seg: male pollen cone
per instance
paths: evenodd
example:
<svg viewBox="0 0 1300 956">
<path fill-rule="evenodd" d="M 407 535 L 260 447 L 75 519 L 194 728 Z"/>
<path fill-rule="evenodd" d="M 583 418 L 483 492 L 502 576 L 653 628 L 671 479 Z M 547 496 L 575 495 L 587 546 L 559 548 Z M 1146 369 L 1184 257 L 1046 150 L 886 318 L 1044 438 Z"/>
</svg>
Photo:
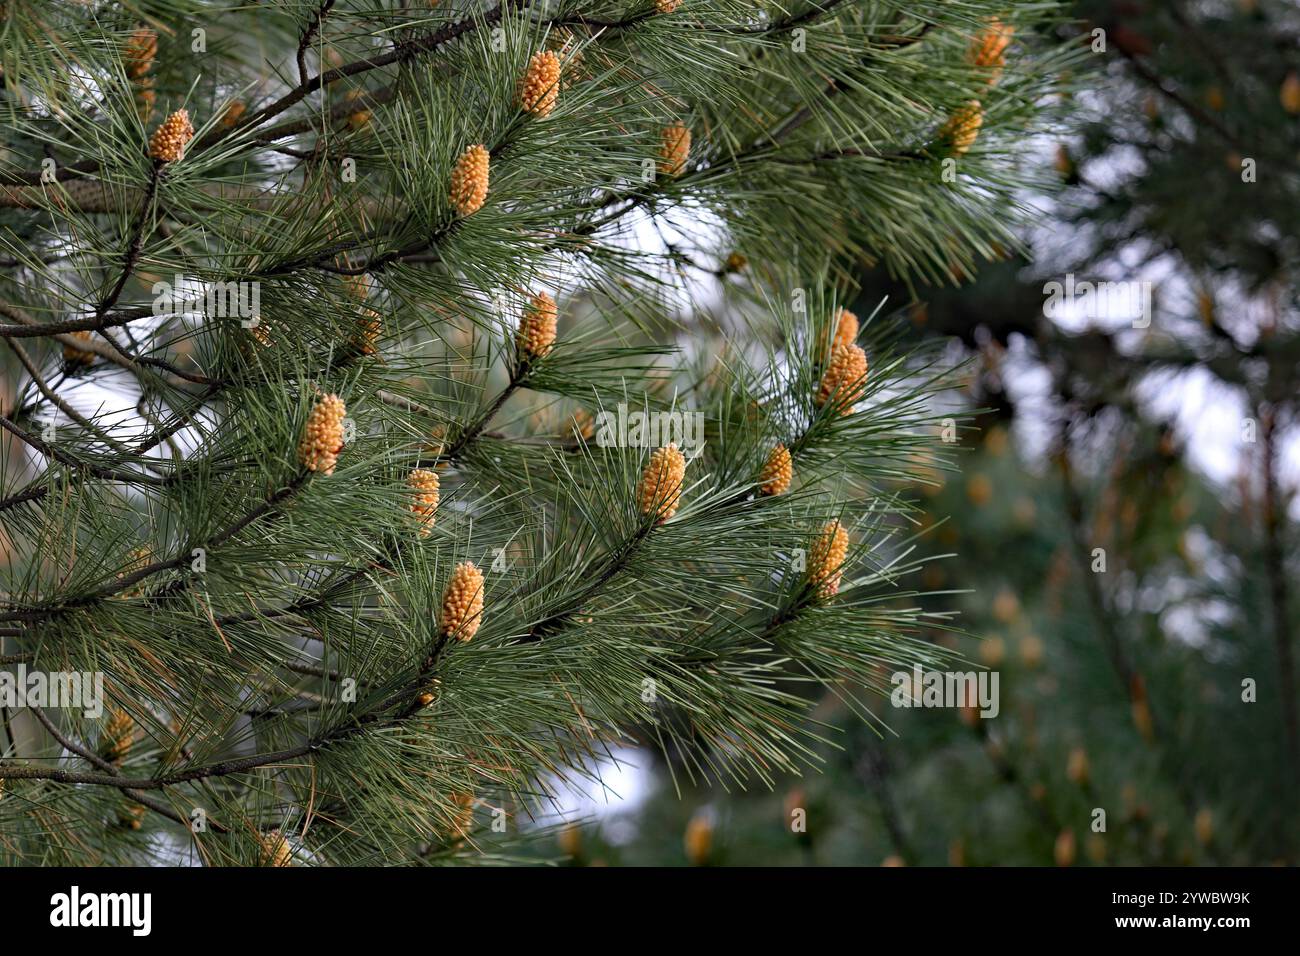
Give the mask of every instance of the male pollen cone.
<svg viewBox="0 0 1300 956">
<path fill-rule="evenodd" d="M 284 835 L 277 828 L 258 838 L 263 846 L 260 861 L 263 866 L 280 867 L 287 867 L 292 865 L 292 852 Z"/>
<path fill-rule="evenodd" d="M 680 121 L 662 128 L 660 140 L 660 155 L 657 167 L 660 173 L 670 176 L 677 176 L 684 168 L 689 156 L 691 145 L 691 130 Z"/>
<path fill-rule="evenodd" d="M 427 536 L 432 530 L 435 520 L 436 512 L 440 499 L 440 478 L 436 472 L 428 469 L 418 468 L 412 471 L 408 478 L 408 483 L 414 494 L 414 499 L 410 507 L 420 523 L 419 532 L 421 536 Z"/>
<path fill-rule="evenodd" d="M 156 100 L 156 93 L 154 89 L 154 80 L 152 76 L 144 75 L 133 82 L 133 97 L 137 114 L 142 123 L 147 123 L 152 116 Z"/>
<path fill-rule="evenodd" d="M 555 107 L 559 95 L 562 64 L 560 56 L 554 51 L 544 51 L 533 54 L 520 81 L 519 94 L 521 107 L 525 111 L 543 118 L 549 115 Z"/>
<path fill-rule="evenodd" d="M 637 497 L 640 509 L 643 514 L 656 516 L 658 523 L 662 524 L 674 515 L 678 509 L 685 475 L 686 461 L 683 454 L 673 442 L 653 452 L 637 489 Z"/>
<path fill-rule="evenodd" d="M 940 138 L 948 144 L 953 154 L 957 156 L 963 156 L 976 142 L 983 120 L 983 110 L 980 101 L 972 99 L 956 110 L 940 130 Z"/>
<path fill-rule="evenodd" d="M 135 729 L 135 723 L 126 711 L 114 708 L 110 711 L 100 737 L 100 751 L 105 760 L 117 765 L 126 759 L 132 747 Z"/>
<path fill-rule="evenodd" d="M 841 415 L 847 415 L 853 413 L 853 405 L 861 396 L 868 366 L 865 353 L 859 345 L 836 347 L 821 382 L 816 400 L 817 407 L 824 407 L 833 397 L 841 406 Z"/>
<path fill-rule="evenodd" d="M 330 394 L 321 399 L 310 412 L 298 449 L 299 461 L 310 471 L 331 475 L 336 467 L 338 455 L 343 449 L 343 421 L 346 415 L 345 403 L 336 395 Z"/>
<path fill-rule="evenodd" d="M 80 349 L 66 342 L 63 346 L 63 355 L 67 362 L 84 365 L 92 365 L 97 356 L 95 352 Z M 77 330 L 68 334 L 80 341 L 87 342 L 92 342 L 92 333 L 88 330 Z"/>
<path fill-rule="evenodd" d="M 557 308 L 554 298 L 545 292 L 540 292 L 533 296 L 524 310 L 517 336 L 517 347 L 522 357 L 529 359 L 543 357 L 551 351 L 556 337 L 557 327 Z"/>
<path fill-rule="evenodd" d="M 149 154 L 150 158 L 166 163 L 178 162 L 183 158 L 185 149 L 193 137 L 195 132 L 187 110 L 182 108 L 170 114 L 154 133 L 149 142 Z"/>
<path fill-rule="evenodd" d="M 846 309 L 840 308 L 837 313 L 837 322 L 832 344 L 832 352 L 836 348 L 854 345 L 860 330 L 860 324 L 856 314 Z"/>
<path fill-rule="evenodd" d="M 223 110 L 220 120 L 220 124 L 222 128 L 229 129 L 236 125 L 246 112 L 246 105 L 241 101 L 236 100 L 228 103 Z"/>
<path fill-rule="evenodd" d="M 989 85 L 995 84 L 1000 77 L 1005 67 L 1006 59 L 1005 52 L 1012 40 L 1015 31 L 1013 25 L 1002 23 L 998 18 L 992 18 L 986 28 L 975 39 L 970 48 L 968 56 L 971 63 L 975 66 L 989 71 Z"/>
<path fill-rule="evenodd" d="M 157 53 L 158 39 L 156 32 L 146 28 L 142 28 L 135 31 L 126 43 L 123 56 L 125 72 L 132 79 L 139 79 L 150 71 Z"/>
<path fill-rule="evenodd" d="M 484 575 L 473 562 L 464 561 L 457 564 L 444 593 L 441 618 L 441 630 L 444 636 L 453 636 L 462 642 L 468 642 L 475 635 L 481 624 L 484 601 Z"/>
<path fill-rule="evenodd" d="M 382 329 L 382 319 L 378 312 L 368 308 L 363 310 L 357 322 L 352 344 L 356 351 L 364 355 L 375 355 L 378 350 L 378 342 Z"/>
<path fill-rule="evenodd" d="M 836 520 L 825 525 L 821 534 L 811 549 L 808 564 L 809 579 L 816 587 L 819 598 L 825 599 L 837 594 L 841 583 L 843 565 L 847 557 L 849 542 L 849 534 L 840 521 Z"/>
<path fill-rule="evenodd" d="M 451 174 L 450 195 L 451 203 L 460 216 L 468 216 L 481 209 L 487 197 L 489 185 L 490 153 L 483 145 L 472 145 L 460 156 Z"/>
<path fill-rule="evenodd" d="M 434 516 L 437 515 L 439 499 L 441 495 L 438 490 L 442 483 L 438 476 L 438 472 L 431 471 L 427 468 L 416 468 L 406 480 L 416 498 L 411 503 L 411 510 L 420 521 L 420 537 L 427 537 L 433 529 Z"/>
<path fill-rule="evenodd" d="M 773 496 L 782 494 L 789 489 L 793 476 L 791 454 L 784 444 L 777 444 L 770 453 L 760 474 L 760 489 L 763 495 Z"/>
</svg>

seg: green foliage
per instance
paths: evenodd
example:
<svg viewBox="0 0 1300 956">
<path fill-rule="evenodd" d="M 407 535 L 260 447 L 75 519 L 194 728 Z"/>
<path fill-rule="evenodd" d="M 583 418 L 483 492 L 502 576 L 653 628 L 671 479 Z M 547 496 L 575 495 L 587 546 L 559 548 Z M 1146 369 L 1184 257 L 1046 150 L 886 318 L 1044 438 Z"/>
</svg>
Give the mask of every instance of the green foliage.
<svg viewBox="0 0 1300 956">
<path fill-rule="evenodd" d="M 501 862 L 516 853 L 520 823 L 546 806 L 552 772 L 581 769 L 616 743 L 644 733 L 679 755 L 693 780 L 768 783 L 813 761 L 825 735 L 799 686 L 830 686 L 858 713 L 882 666 L 946 655 L 918 635 L 948 619 L 917 604 L 900 478 L 944 463 L 933 397 L 946 384 L 934 355 L 901 348 L 884 317 L 860 336 L 872 370 L 821 409 L 813 401 L 850 260 L 877 260 L 910 280 L 1008 244 L 1022 178 L 1008 144 L 1048 121 L 1040 106 L 1069 56 L 1036 43 L 1032 29 L 1053 11 L 1037 5 L 1014 14 L 1024 40 L 998 85 L 968 61 L 967 46 L 1000 4 L 832 0 L 823 6 L 700 0 L 663 15 L 648 4 L 263 4 L 156 3 L 101 7 L 6 2 L 0 211 L 4 336 L 17 363 L 3 394 L 4 662 L 104 674 L 110 704 L 135 728 L 130 747 L 105 757 L 103 723 L 75 712 L 5 714 L 0 860 L 26 863 L 271 862 L 279 831 L 299 864 Z M 618 407 L 701 416 L 706 445 L 687 465 L 680 511 L 660 524 L 636 494 L 652 448 L 574 438 L 565 422 L 577 410 L 613 412 Z M 567 43 L 566 75 L 556 111 L 544 119 L 520 110 L 515 88 L 532 53 Z M 309 470 L 296 449 L 314 407 L 329 393 L 347 403 L 343 445 L 333 474 Z M 716 272 L 745 323 L 700 330 L 673 270 L 687 262 Z M 801 559 L 831 519 L 849 526 L 854 542 L 839 595 L 822 600 Z M 467 643 L 447 633 L 443 594 L 463 561 L 485 572 L 483 624 Z M 560 299 L 560 338 L 547 355 L 524 359 L 513 344 L 521 303 L 541 289 Z M 944 120 L 975 95 L 985 97 L 984 128 L 953 182 L 942 177 Z M 491 185 L 484 207 L 460 216 L 449 198 L 456 160 L 474 143 L 491 150 Z M 183 106 L 198 130 L 179 163 L 150 160 L 145 142 L 163 118 Z M 757 471 L 778 440 L 795 452 L 796 489 L 778 498 L 757 494 Z M 439 469 L 441 498 L 430 534 L 420 535 L 407 477 L 414 468 Z M 662 128 L 687 122 L 693 147 L 678 175 L 658 168 Z M 197 300 L 223 283 L 259 299 L 258 322 Z M 127 46 L 143 23 L 160 35 L 145 85 Z M 739 248 L 755 264 L 741 276 L 714 265 Z"/>
<path fill-rule="evenodd" d="M 960 338 L 973 362 L 965 402 L 989 406 L 982 443 L 962 459 L 964 478 L 930 474 L 922 514 L 923 546 L 955 554 L 922 570 L 925 587 L 961 589 L 941 600 L 981 642 L 970 657 L 1001 675 L 1002 713 L 972 727 L 945 711 L 881 709 L 897 737 L 881 744 L 828 696 L 818 712 L 846 729 L 842 750 L 825 749 L 825 772 L 775 794 L 672 793 L 667 772 L 656 776 L 662 797 L 637 814 L 634 840 L 586 839 L 580 862 L 879 863 L 891 857 L 912 864 L 1268 865 L 1295 862 L 1300 848 L 1294 810 L 1300 780 L 1294 642 L 1300 616 L 1293 585 L 1298 573 L 1294 457 L 1300 316 L 1293 222 L 1300 191 L 1293 158 L 1299 145 L 1300 79 L 1295 72 L 1296 5 L 1276 1 L 1199 4 L 1077 0 L 1059 31 L 1094 48 L 1070 106 L 1078 125 L 1062 140 L 1054 165 L 1068 189 L 1045 209 L 1032 254 L 987 267 L 960 289 L 921 288 L 912 309 L 916 337 Z M 1066 276 L 1151 282 L 1149 327 L 1126 314 L 1070 315 L 1058 323 L 1045 319 L 1043 281 Z M 908 295 L 908 286 L 876 270 L 862 274 L 860 303 Z M 680 838 L 691 820 L 713 820 L 712 850 L 704 859 L 688 854 Z M 807 832 L 791 833 L 791 807 L 807 811 Z M 1091 832 L 1098 807 L 1107 813 L 1105 834 Z M 1106 571 L 1094 571 L 1094 549 L 1104 550 Z"/>
</svg>

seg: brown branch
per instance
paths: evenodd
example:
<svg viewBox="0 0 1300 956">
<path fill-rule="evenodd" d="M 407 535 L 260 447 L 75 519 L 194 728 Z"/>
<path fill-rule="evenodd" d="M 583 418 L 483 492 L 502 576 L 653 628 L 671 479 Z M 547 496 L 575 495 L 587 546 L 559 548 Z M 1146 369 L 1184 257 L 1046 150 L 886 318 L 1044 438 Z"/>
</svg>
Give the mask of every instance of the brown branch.
<svg viewBox="0 0 1300 956">
<path fill-rule="evenodd" d="M 79 413 L 51 388 L 21 344 L 10 339 L 5 342 L 18 358 L 41 393 L 67 416 L 100 439 L 122 453 L 131 454 L 130 448 L 115 439 L 105 431 Z"/>
<path fill-rule="evenodd" d="M 178 785 L 238 774 L 307 757 L 332 745 L 344 742 L 369 729 L 383 729 L 398 725 L 422 709 L 418 702 L 408 699 L 428 682 L 428 676 L 436 666 L 441 654 L 451 643 L 451 635 L 443 634 L 437 638 L 412 679 L 379 702 L 374 709 L 352 721 L 313 736 L 297 746 L 273 752 L 189 768 L 153 778 L 125 778 L 117 774 L 76 772 L 52 768 L 24 766 L 0 759 L 0 777 L 12 779 L 42 779 L 61 783 L 106 786 L 126 790 L 159 790 Z M 401 710 L 385 718 L 382 713 L 403 700 L 406 704 Z"/>
<path fill-rule="evenodd" d="M 148 234 L 146 227 L 151 217 L 151 210 L 165 166 L 161 160 L 154 160 L 142 204 L 131 230 L 122 268 L 116 281 L 109 293 L 96 309 L 96 318 L 101 319 L 117 302 L 127 282 L 133 273 Z"/>
<path fill-rule="evenodd" d="M 305 84 L 309 81 L 305 57 L 313 39 L 322 27 L 325 18 L 335 4 L 335 0 L 322 0 L 309 25 L 303 32 L 298 45 L 296 55 L 296 61 L 298 66 L 300 83 Z"/>
<path fill-rule="evenodd" d="M 323 605 L 332 593 L 346 587 L 375 570 L 386 569 L 389 565 L 379 561 L 373 561 L 346 572 L 340 580 L 333 581 L 318 593 L 301 598 L 284 607 L 252 610 L 223 615 L 213 621 L 218 627 L 230 624 L 262 619 L 297 615 Z M 463 430 L 451 447 L 433 458 L 418 461 L 416 466 L 431 467 L 456 460 L 483 432 L 497 412 L 514 391 L 527 384 L 527 368 L 516 368 L 510 382 L 496 397 L 488 408 Z M 406 402 L 399 397 L 392 396 L 394 404 Z"/>
<path fill-rule="evenodd" d="M 384 720 L 377 709 L 354 720 L 313 736 L 296 746 L 269 753 L 228 760 L 178 771 L 153 778 L 127 778 L 110 774 L 67 771 L 51 768 L 26 766 L 0 760 L 0 777 L 11 779 L 41 779 L 68 784 L 85 784 L 112 787 L 125 790 L 159 790 L 174 786 L 238 774 L 299 759 L 356 736 L 364 730 L 375 728 L 381 729 L 398 724 L 405 717 L 395 714 Z M 380 702 L 379 708 L 389 707 L 397 699 L 410 693 L 406 687 Z M 418 688 L 419 682 L 412 682 Z"/>
<path fill-rule="evenodd" d="M 419 55 L 433 51 L 481 26 L 490 26 L 500 21 L 505 12 L 523 5 L 524 0 L 503 0 L 499 5 L 484 14 L 446 25 L 429 36 L 401 43 L 388 53 L 355 61 L 321 73 L 296 86 L 271 103 L 228 128 L 216 127 L 190 145 L 193 151 L 213 146 L 227 137 L 251 131 L 269 120 L 279 116 L 311 94 L 342 79 L 359 75 L 385 66 L 404 63 Z M 60 167 L 55 174 L 56 180 L 73 179 L 99 171 L 99 163 L 88 160 Z M 11 185 L 40 185 L 44 174 L 41 170 L 13 173 L 0 173 L 0 183 Z"/>
<path fill-rule="evenodd" d="M 528 384 L 528 367 L 520 366 L 513 370 L 509 382 L 498 394 L 490 405 L 462 430 L 454 442 L 432 459 L 423 459 L 417 464 L 421 467 L 433 467 L 439 464 L 454 462 L 462 455 L 466 448 L 476 440 L 506 402 L 518 389 Z"/>
<path fill-rule="evenodd" d="M 144 454 L 164 441 L 186 426 L 209 399 L 215 396 L 223 386 L 215 386 L 199 397 L 194 408 L 190 411 L 177 416 L 175 421 L 166 426 L 160 427 L 151 435 L 129 450 L 132 457 Z M 49 493 L 49 485 L 32 483 L 25 488 L 5 498 L 0 500 L 0 512 L 27 501 L 39 500 Z M 160 484 L 170 483 L 171 477 L 159 480 Z M 113 463 L 119 463 L 124 456 L 113 459 Z"/>
<path fill-rule="evenodd" d="M 6 430 L 38 452 L 67 466 L 81 470 L 100 478 L 128 483 L 157 485 L 165 480 L 156 476 L 123 471 L 83 461 L 74 456 L 64 452 L 23 429 L 4 415 L 0 415 L 0 427 Z"/>
<path fill-rule="evenodd" d="M 74 772 L 53 768 L 24 766 L 0 759 L 0 776 L 13 779 L 42 779 L 67 784 L 86 784 L 134 790 L 159 790 L 178 785 L 238 774 L 307 757 L 333 745 L 344 742 L 369 729 L 383 729 L 398 725 L 420 711 L 423 707 L 411 697 L 422 687 L 427 686 L 429 674 L 435 669 L 442 653 L 452 643 L 450 634 L 441 634 L 434 642 L 412 679 L 377 703 L 373 709 L 349 722 L 314 735 L 299 745 L 273 752 L 184 769 L 152 778 L 127 779 L 114 774 Z M 615 555 L 606 568 L 581 595 L 586 600 L 620 571 L 640 544 L 658 524 L 648 519 Z M 794 615 L 793 610 L 772 620 L 768 630 L 777 629 Z M 554 624 L 573 614 L 570 608 L 548 619 Z M 384 712 L 404 701 L 404 707 L 384 718 Z M 536 626 L 526 639 L 540 639 Z M 500 405 L 499 400 L 490 407 L 488 416 Z M 365 571 L 360 570 L 349 575 L 349 581 Z"/>
<path fill-rule="evenodd" d="M 102 758 L 89 748 L 78 744 L 62 733 L 40 707 L 29 707 L 36 719 L 61 746 L 86 760 L 104 772 L 121 777 L 121 772 L 112 763 Z M 125 789 L 123 794 L 144 806 L 189 829 L 188 821 L 161 802 L 135 790 Z"/>
</svg>

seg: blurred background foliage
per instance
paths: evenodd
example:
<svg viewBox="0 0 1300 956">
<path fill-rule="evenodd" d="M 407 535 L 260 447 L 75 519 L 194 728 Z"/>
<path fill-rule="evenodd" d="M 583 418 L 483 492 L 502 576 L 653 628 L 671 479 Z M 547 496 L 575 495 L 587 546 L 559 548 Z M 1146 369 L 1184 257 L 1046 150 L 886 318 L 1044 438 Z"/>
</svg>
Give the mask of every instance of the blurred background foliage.
<svg viewBox="0 0 1300 956">
<path fill-rule="evenodd" d="M 1054 142 L 1025 144 L 1060 180 L 1061 192 L 1042 204 L 1040 223 L 1017 249 L 972 275 L 955 265 L 948 284 L 907 289 L 876 268 L 864 267 L 856 309 L 867 315 L 883 300 L 910 316 L 914 338 L 944 340 L 950 358 L 971 370 L 960 403 L 984 411 L 965 440 L 960 471 L 911 490 L 922 504 L 923 548 L 940 557 L 921 572 L 937 606 L 959 606 L 965 638 L 936 631 L 932 636 L 1000 675 L 1001 714 L 986 720 L 948 709 L 906 710 L 869 697 L 888 730 L 877 734 L 829 693 L 817 711 L 828 727 L 821 771 L 782 781 L 773 791 L 729 792 L 693 786 L 650 748 L 626 751 L 625 792 L 594 795 L 594 823 L 561 829 L 556 852 L 574 864 L 1196 865 L 1297 863 L 1300 853 L 1298 706 L 1293 645 L 1297 628 L 1296 403 L 1300 373 L 1300 236 L 1300 10 L 1293 2 L 1082 0 L 1060 33 L 1074 33 L 1095 52 L 1067 110 L 1073 127 Z M 1067 276 L 1151 283 L 1150 324 L 1119 314 L 1044 316 L 1044 284 Z"/>
</svg>

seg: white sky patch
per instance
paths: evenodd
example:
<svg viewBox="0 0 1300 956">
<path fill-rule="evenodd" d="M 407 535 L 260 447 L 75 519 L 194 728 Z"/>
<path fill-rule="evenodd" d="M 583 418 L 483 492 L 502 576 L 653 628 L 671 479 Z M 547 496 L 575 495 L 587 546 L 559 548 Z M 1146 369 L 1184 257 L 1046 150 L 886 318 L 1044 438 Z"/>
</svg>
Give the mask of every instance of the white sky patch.
<svg viewBox="0 0 1300 956">
<path fill-rule="evenodd" d="M 1175 254 L 1153 254 L 1152 244 L 1141 238 L 1117 244 L 1106 239 L 1094 222 L 1066 225 L 1064 207 L 1051 197 L 1031 196 L 1025 200 L 1041 213 L 1024 233 L 1032 261 L 1020 278 L 1031 285 L 1064 280 L 1066 273 L 1047 272 L 1047 265 L 1074 261 L 1082 248 L 1110 248 L 1090 273 L 1074 276 L 1079 280 L 1151 284 L 1154 306 L 1150 330 L 1136 329 L 1127 311 L 1089 308 L 1089 303 L 1077 300 L 1053 311 L 1049 318 L 1056 327 L 1072 335 L 1098 330 L 1114 335 L 1116 343 L 1126 354 L 1139 355 L 1149 335 L 1164 335 L 1176 342 L 1181 334 L 1201 335 L 1197 317 L 1199 289 L 1189 281 L 1189 272 Z M 1187 464 L 1232 496 L 1239 474 L 1258 474 L 1258 464 L 1245 459 L 1258 449 L 1243 441 L 1243 422 L 1250 413 L 1243 390 L 1227 385 L 1201 365 L 1182 369 L 1153 371 L 1135 378 L 1134 395 L 1153 420 L 1167 420 L 1185 449 Z M 1013 336 L 1002 370 L 1004 385 L 1017 410 L 1016 433 L 1028 467 L 1038 470 L 1054 439 L 1054 420 L 1059 410 L 1054 406 L 1049 372 L 1035 358 L 1023 339 Z M 1243 346 L 1252 346 L 1271 316 L 1268 296 L 1253 296 L 1220 281 L 1214 289 L 1217 321 Z M 1083 171 L 1089 183 L 1111 191 L 1145 169 L 1140 150 L 1119 146 L 1108 151 L 1103 161 L 1091 161 Z M 1278 473 L 1284 488 L 1300 487 L 1300 434 L 1295 429 L 1281 436 Z M 1080 91 L 1078 108 L 1099 116 L 1111 107 L 1110 96 Z M 1046 165 L 1061 141 L 1058 137 L 1039 137 L 1032 146 Z M 1300 498 L 1293 498 L 1293 514 L 1300 519 Z"/>
<path fill-rule="evenodd" d="M 615 843 L 625 842 L 634 835 L 631 821 L 618 819 L 620 815 L 633 813 L 651 796 L 656 784 L 654 773 L 648 764 L 652 756 L 638 748 L 627 746 L 613 749 L 610 756 L 588 763 L 584 772 L 571 771 L 563 775 L 550 776 L 545 783 L 554 796 L 546 812 L 538 815 L 530 825 L 536 827 L 552 826 L 566 822 L 597 821 L 607 839 Z"/>
</svg>

